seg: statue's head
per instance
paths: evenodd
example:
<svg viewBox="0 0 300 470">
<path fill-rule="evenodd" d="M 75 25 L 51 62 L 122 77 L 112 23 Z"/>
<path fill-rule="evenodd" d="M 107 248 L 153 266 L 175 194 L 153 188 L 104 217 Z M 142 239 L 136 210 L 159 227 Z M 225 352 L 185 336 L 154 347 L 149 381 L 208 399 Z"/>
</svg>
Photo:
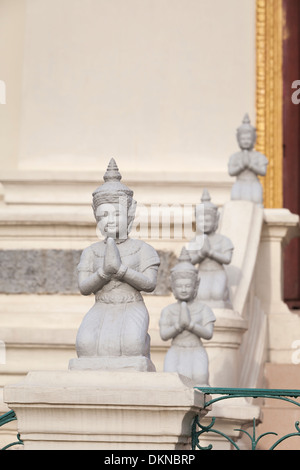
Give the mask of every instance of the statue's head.
<svg viewBox="0 0 300 470">
<path fill-rule="evenodd" d="M 211 198 L 209 193 L 207 189 L 204 189 L 202 195 L 201 199 L 201 203 L 196 205 L 196 225 L 197 233 L 205 234 L 209 234 L 216 231 L 218 226 L 219 220 L 219 212 L 217 206 L 211 202 Z"/>
<path fill-rule="evenodd" d="M 183 301 L 188 301 L 193 299 L 196 297 L 199 283 L 198 278 L 198 272 L 191 262 L 191 259 L 188 252 L 184 246 L 178 259 L 178 262 L 175 266 L 171 271 L 171 284 L 173 293 L 176 299 Z"/>
<path fill-rule="evenodd" d="M 104 184 L 100 185 L 93 193 L 93 209 L 95 218 L 97 222 L 97 226 L 101 233 L 105 238 L 110 237 L 116 239 L 126 239 L 131 229 L 135 215 L 136 203 L 133 199 L 133 191 L 121 182 L 121 175 L 114 159 L 112 158 L 109 163 L 107 170 L 104 176 Z"/>
<path fill-rule="evenodd" d="M 237 130 L 237 138 L 239 145 L 242 150 L 252 150 L 254 147 L 256 140 L 256 128 L 251 125 L 250 120 L 248 114 L 246 114 L 243 120 L 241 125 Z"/>
</svg>

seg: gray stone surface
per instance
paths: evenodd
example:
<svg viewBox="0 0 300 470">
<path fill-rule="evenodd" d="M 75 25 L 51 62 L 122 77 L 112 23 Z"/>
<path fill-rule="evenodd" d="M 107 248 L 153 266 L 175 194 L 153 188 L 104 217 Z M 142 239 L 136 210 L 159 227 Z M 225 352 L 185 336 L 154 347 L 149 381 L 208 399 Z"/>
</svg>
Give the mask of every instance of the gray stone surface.
<svg viewBox="0 0 300 470">
<path fill-rule="evenodd" d="M 21 294 L 25 293 L 32 294 L 78 293 L 76 268 L 80 257 L 81 252 L 76 250 L 56 250 L 50 249 L 48 250 L 6 250 L 0 251 L 0 262 L 1 266 L 0 275 L 0 292 L 8 294 Z"/>
<path fill-rule="evenodd" d="M 177 258 L 174 252 L 168 251 L 162 251 L 158 250 L 157 252 L 160 258 L 161 263 L 158 270 L 157 285 L 152 295 L 163 295 L 161 296 L 167 295 L 171 293 L 171 285 L 170 272 L 177 262 Z"/>
<path fill-rule="evenodd" d="M 81 254 L 81 250 L 66 250 L 45 249 L 41 250 L 0 250 L 0 293 L 11 294 L 75 294 L 79 293 L 77 275 L 77 266 L 79 262 Z M 170 270 L 174 265 L 176 261 L 176 257 L 173 252 L 165 251 L 158 251 L 161 262 L 158 272 L 158 280 L 156 289 L 151 295 L 168 295 L 171 289 L 169 276 Z"/>
</svg>

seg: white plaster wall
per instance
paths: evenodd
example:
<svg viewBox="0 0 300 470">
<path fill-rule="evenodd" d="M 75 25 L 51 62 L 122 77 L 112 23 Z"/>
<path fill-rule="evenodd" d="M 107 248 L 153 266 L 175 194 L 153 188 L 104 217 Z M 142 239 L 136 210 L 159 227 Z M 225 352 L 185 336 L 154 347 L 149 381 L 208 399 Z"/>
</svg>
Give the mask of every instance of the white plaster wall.
<svg viewBox="0 0 300 470">
<path fill-rule="evenodd" d="M 0 178 L 3 170 L 16 168 L 18 164 L 20 137 L 21 107 L 22 73 L 24 50 L 25 24 L 25 0 L 0 0 L 0 79 L 5 85 L 6 97 L 4 105 L 1 99 L 0 108 Z"/>
<path fill-rule="evenodd" d="M 18 169 L 88 170 L 98 169 L 100 175 L 111 156 L 115 156 L 121 169 L 128 171 L 227 171 L 228 158 L 236 149 L 235 131 L 245 112 L 249 112 L 255 123 L 255 0 L 24 0 L 20 0 L 26 7 L 24 42 L 18 52 L 24 47 L 21 95 L 20 128 L 14 151 Z M 2 170 L 8 167 L 4 147 L 0 160 Z M 11 99 L 8 92 L 7 101 Z"/>
</svg>

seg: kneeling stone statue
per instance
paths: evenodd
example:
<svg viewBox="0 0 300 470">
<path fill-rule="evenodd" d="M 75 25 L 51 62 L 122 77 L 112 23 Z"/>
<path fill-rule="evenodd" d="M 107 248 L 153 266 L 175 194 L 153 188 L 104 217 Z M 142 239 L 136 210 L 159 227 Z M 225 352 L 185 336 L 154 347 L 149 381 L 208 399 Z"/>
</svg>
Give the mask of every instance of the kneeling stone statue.
<svg viewBox="0 0 300 470">
<path fill-rule="evenodd" d="M 202 194 L 201 203 L 196 206 L 196 237 L 188 245 L 188 249 L 192 264 L 198 265 L 198 276 L 201 281 L 198 288 L 198 299 L 213 308 L 232 308 L 229 292 L 227 274 L 224 266 L 231 263 L 234 248 L 231 240 L 217 231 L 219 220 L 219 216 L 218 207 L 212 203 L 209 192 L 205 189 Z"/>
<path fill-rule="evenodd" d="M 112 158 L 104 176 L 104 183 L 93 192 L 93 208 L 98 228 L 105 239 L 95 243 L 83 250 L 78 268 L 78 279 L 80 291 L 84 295 L 95 294 L 95 303 L 85 316 L 79 328 L 76 341 L 77 359 L 71 359 L 69 369 L 128 369 L 154 372 L 155 368 L 150 358 L 150 338 L 148 334 L 149 316 L 140 291 L 151 292 L 156 288 L 157 273 L 160 262 L 159 256 L 151 246 L 140 240 L 129 239 L 129 233 L 134 219 L 136 203 L 133 199 L 133 192 L 121 182 L 121 175 L 115 162 Z"/>
<path fill-rule="evenodd" d="M 248 200 L 263 206 L 263 188 L 257 176 L 265 176 L 267 171 L 268 160 L 266 156 L 254 149 L 256 141 L 256 129 L 251 124 L 248 114 L 246 114 L 241 125 L 237 130 L 237 138 L 240 149 L 240 151 L 232 155 L 229 160 L 228 167 L 229 176 L 236 176 L 236 180 L 232 188 L 231 195 L 231 200 Z"/>
<path fill-rule="evenodd" d="M 189 378 L 194 386 L 208 386 L 209 378 L 209 371 L 208 356 L 201 340 L 202 339 L 210 340 L 213 336 L 214 324 L 216 318 L 211 308 L 201 302 L 196 298 L 199 282 L 197 269 L 193 265 L 187 250 L 183 248 L 177 264 L 171 271 L 171 280 L 172 290 L 177 302 L 166 307 L 162 310 L 160 320 L 160 335 L 163 340 L 167 340 L 172 339 L 171 346 L 166 355 L 164 365 L 164 372 L 176 372 Z"/>
</svg>

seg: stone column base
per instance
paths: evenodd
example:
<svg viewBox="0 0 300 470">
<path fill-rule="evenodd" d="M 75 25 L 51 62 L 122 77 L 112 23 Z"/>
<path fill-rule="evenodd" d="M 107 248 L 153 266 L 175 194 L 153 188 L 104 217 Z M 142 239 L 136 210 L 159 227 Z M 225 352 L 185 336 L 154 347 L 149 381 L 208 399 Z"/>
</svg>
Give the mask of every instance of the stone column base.
<svg viewBox="0 0 300 470">
<path fill-rule="evenodd" d="M 93 371 L 69 370 L 67 371 L 52 371 L 30 372 L 21 383 L 6 386 L 4 390 L 4 401 L 15 411 L 18 421 L 18 430 L 27 450 L 90 449 L 123 450 L 190 449 L 191 425 L 195 415 L 203 412 L 204 397 L 202 393 L 190 387 L 187 379 L 175 373 L 157 373 L 125 371 Z"/>
</svg>

